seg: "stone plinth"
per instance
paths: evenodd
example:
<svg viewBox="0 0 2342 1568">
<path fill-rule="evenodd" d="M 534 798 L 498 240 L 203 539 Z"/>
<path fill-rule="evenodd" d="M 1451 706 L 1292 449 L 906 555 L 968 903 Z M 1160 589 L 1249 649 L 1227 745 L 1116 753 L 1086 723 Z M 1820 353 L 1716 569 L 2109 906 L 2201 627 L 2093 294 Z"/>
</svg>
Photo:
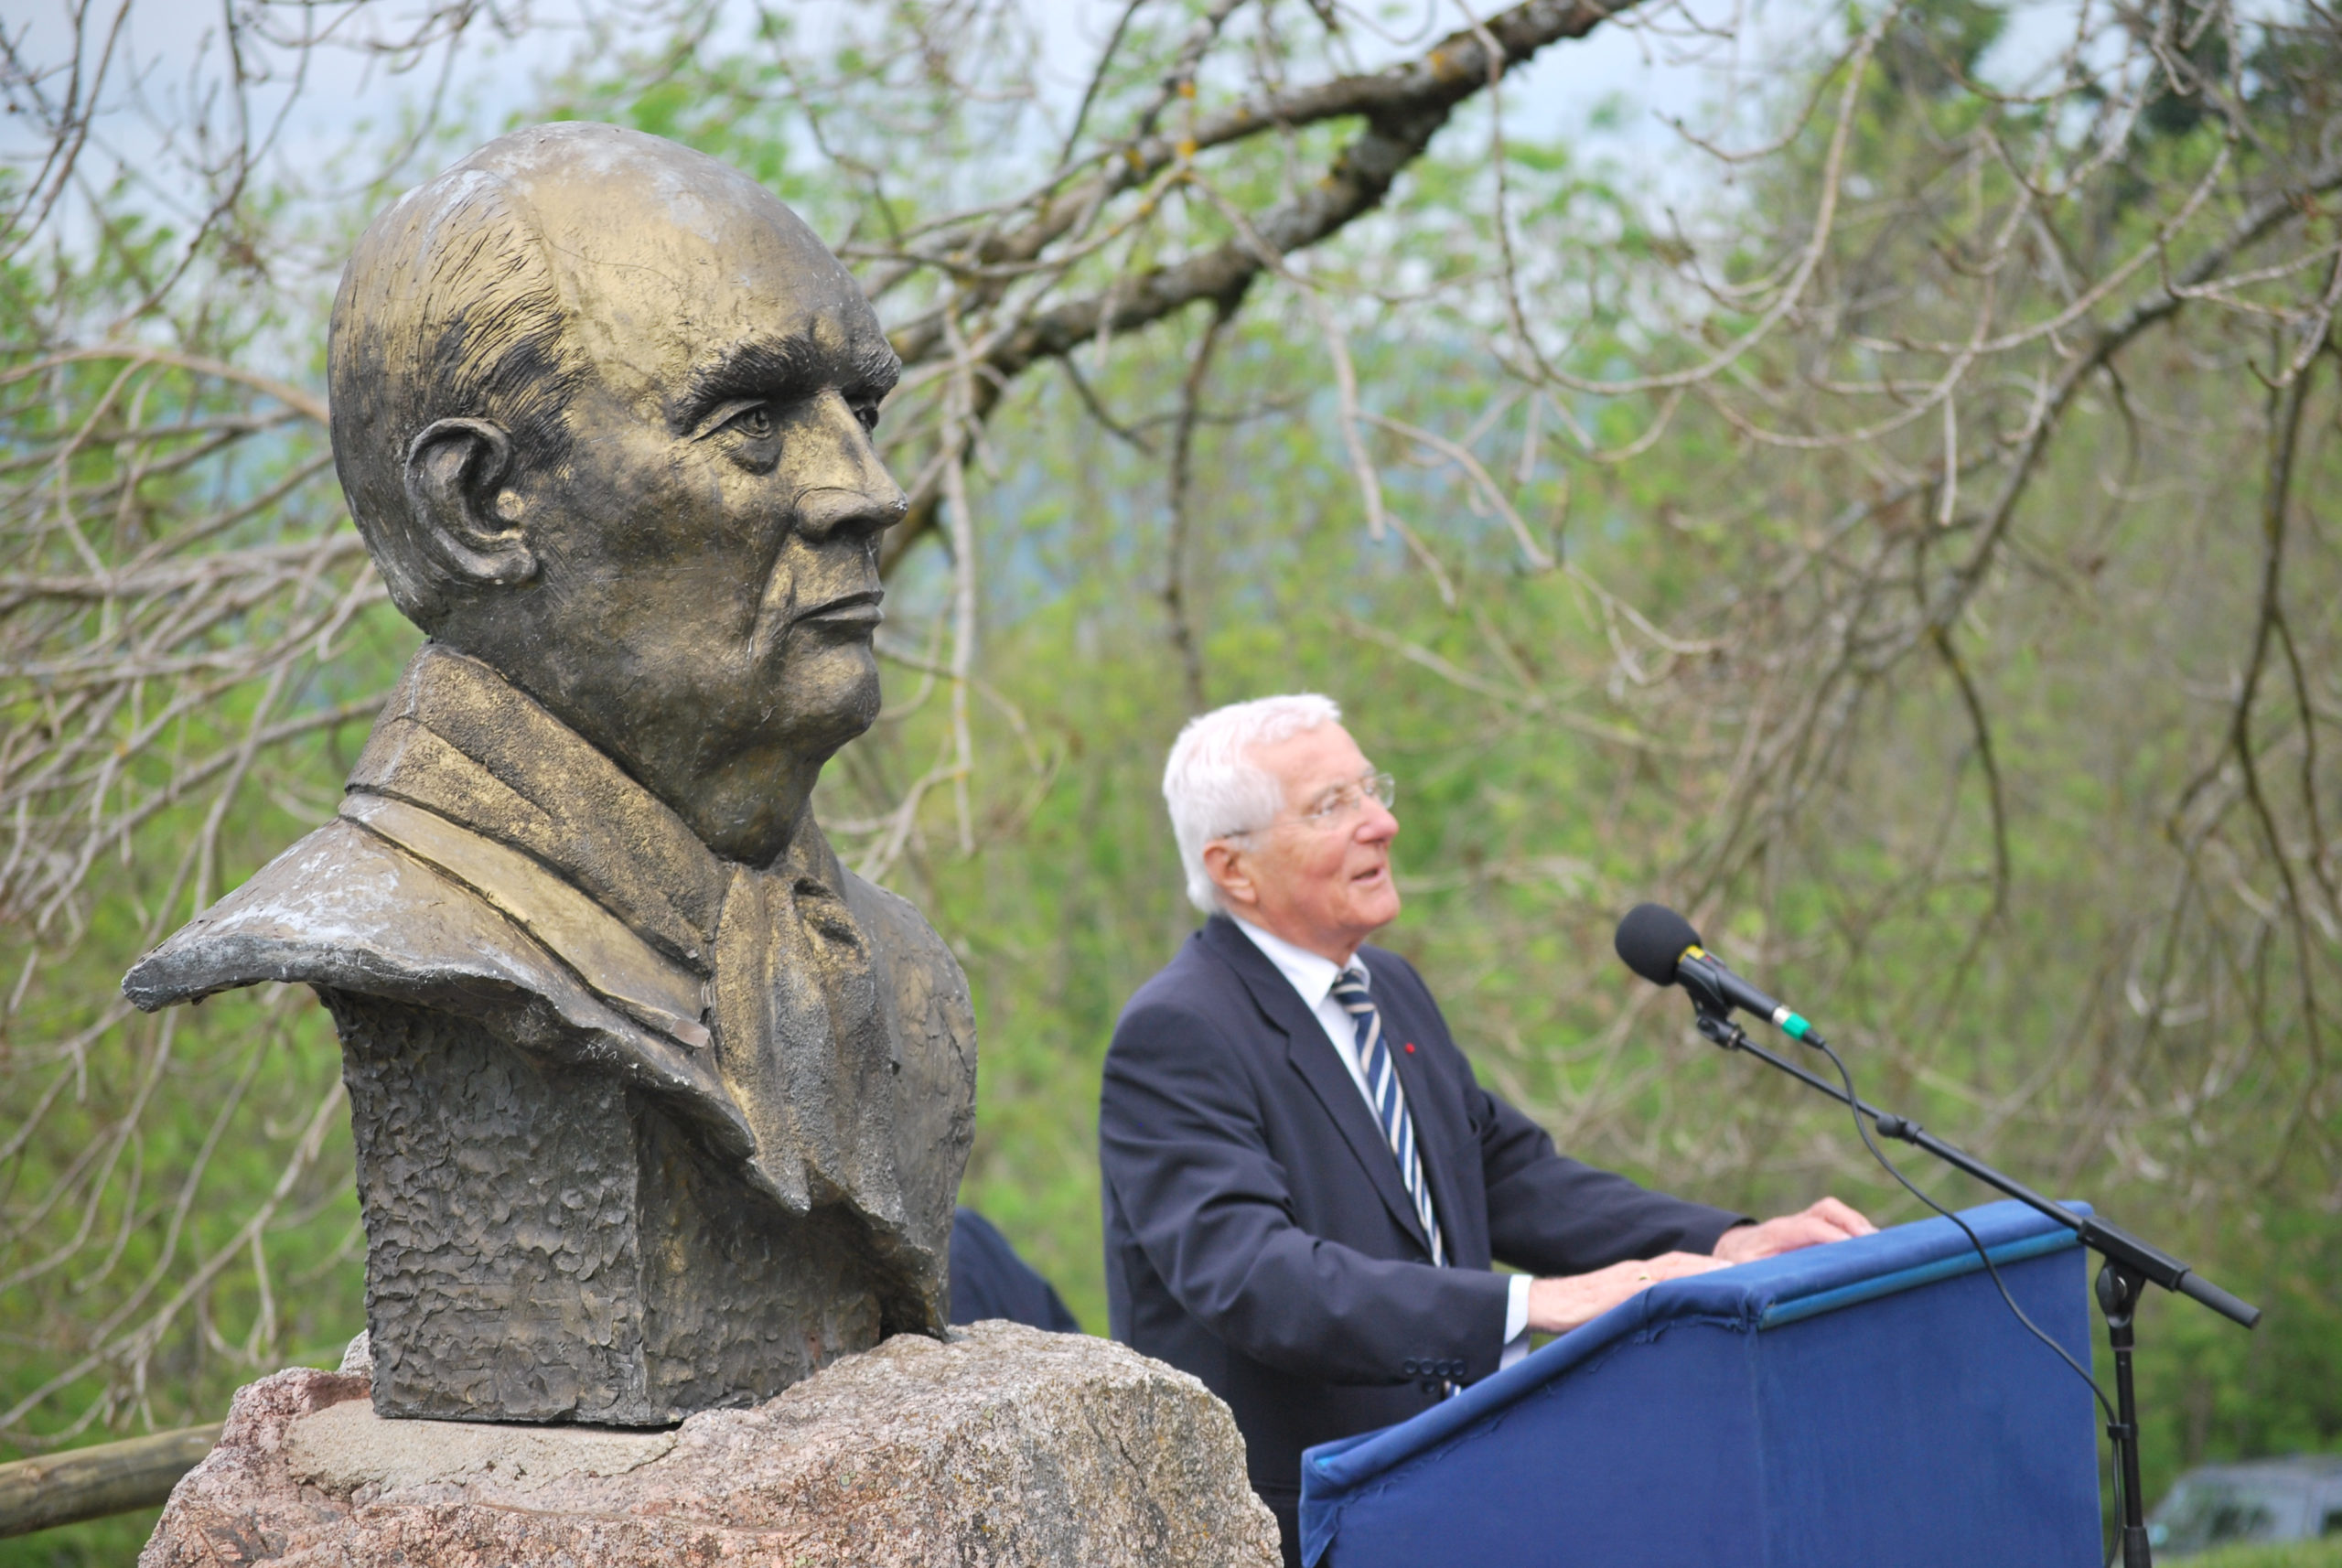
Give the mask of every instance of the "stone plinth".
<svg viewBox="0 0 2342 1568">
<path fill-rule="evenodd" d="M 1242 1442 L 1226 1408 L 1196 1380 L 1112 1342 L 994 1322 L 954 1332 L 950 1342 L 898 1335 L 750 1409 L 701 1412 L 670 1432 L 394 1420 L 374 1414 L 365 1372 L 282 1371 L 238 1394 L 217 1449 L 178 1486 L 140 1561 L 143 1568 L 228 1563 L 486 1568 L 537 1563 L 671 1568 L 673 1564 L 906 1565 L 1223 1565 L 1273 1568 L 1278 1560 L 1274 1521 L 1246 1486 Z"/>
</svg>

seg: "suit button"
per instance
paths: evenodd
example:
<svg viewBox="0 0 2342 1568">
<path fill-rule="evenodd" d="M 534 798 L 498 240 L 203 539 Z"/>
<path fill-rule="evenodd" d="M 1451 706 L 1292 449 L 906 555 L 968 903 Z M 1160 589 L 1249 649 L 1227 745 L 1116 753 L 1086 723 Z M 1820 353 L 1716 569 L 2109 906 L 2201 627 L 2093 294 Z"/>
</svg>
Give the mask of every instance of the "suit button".
<svg viewBox="0 0 2342 1568">
<path fill-rule="evenodd" d="M 1466 1374 L 1466 1364 L 1461 1359 L 1450 1362 L 1450 1377 L 1460 1379 Z"/>
<path fill-rule="evenodd" d="M 1416 1359 L 1407 1359 L 1402 1362 L 1402 1373 L 1410 1377 L 1417 1375 L 1421 1369 L 1421 1365 Z"/>
</svg>

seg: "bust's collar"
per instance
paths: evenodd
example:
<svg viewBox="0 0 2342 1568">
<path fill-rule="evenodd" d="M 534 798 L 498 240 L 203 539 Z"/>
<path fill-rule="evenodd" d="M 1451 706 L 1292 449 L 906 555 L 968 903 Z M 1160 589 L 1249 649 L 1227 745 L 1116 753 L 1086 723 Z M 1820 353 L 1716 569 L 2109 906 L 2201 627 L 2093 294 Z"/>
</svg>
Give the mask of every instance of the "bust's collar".
<svg viewBox="0 0 2342 1568">
<path fill-rule="evenodd" d="M 436 643 L 427 643 L 408 666 L 349 780 L 349 789 L 409 801 L 523 853 L 559 874 L 662 950 L 704 973 L 709 970 L 718 918 L 735 868 L 706 847 L 679 816 L 604 754 L 485 663 Z M 842 874 L 809 814 L 776 872 L 841 888 Z"/>
</svg>

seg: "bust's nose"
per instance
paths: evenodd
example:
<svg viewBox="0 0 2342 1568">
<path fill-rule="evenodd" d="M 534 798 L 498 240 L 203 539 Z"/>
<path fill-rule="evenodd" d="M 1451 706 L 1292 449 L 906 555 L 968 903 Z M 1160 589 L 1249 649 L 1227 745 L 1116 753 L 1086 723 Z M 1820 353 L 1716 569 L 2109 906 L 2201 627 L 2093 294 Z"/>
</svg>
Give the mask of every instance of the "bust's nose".
<svg viewBox="0 0 2342 1568">
<path fill-rule="evenodd" d="M 902 520 L 908 509 L 908 499 L 884 465 L 867 432 L 842 394 L 828 391 L 819 400 L 817 418 L 798 443 L 790 477 L 799 494 L 797 527 L 810 540 L 865 539 Z"/>
</svg>

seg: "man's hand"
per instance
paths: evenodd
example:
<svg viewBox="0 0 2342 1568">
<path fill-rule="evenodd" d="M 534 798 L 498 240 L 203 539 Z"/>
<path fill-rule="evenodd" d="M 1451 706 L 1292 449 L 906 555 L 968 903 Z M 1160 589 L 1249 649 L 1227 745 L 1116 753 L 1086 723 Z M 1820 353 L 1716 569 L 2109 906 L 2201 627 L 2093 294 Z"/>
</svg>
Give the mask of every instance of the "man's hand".
<svg viewBox="0 0 2342 1568">
<path fill-rule="evenodd" d="M 1799 1213 L 1773 1219 L 1759 1224 L 1739 1226 L 1726 1231 L 1714 1247 L 1714 1256 L 1729 1263 L 1746 1262 L 1811 1246 L 1874 1233 L 1876 1228 L 1863 1215 L 1832 1197 L 1826 1197 Z"/>
<path fill-rule="evenodd" d="M 1647 1261 L 1630 1261 L 1582 1275 L 1537 1279 L 1530 1287 L 1527 1327 L 1537 1332 L 1557 1334 L 1577 1327 L 1660 1281 L 1686 1277 L 1805 1247 L 1875 1232 L 1875 1227 L 1862 1214 L 1833 1197 L 1824 1197 L 1801 1212 L 1727 1230 L 1708 1257 L 1674 1251 Z"/>
<path fill-rule="evenodd" d="M 1537 1279 L 1529 1289 L 1527 1327 L 1537 1332 L 1561 1334 L 1582 1325 L 1660 1281 L 1693 1275 L 1728 1266 L 1716 1258 L 1672 1251 L 1648 1261 L 1628 1261 L 1582 1275 Z"/>
</svg>

